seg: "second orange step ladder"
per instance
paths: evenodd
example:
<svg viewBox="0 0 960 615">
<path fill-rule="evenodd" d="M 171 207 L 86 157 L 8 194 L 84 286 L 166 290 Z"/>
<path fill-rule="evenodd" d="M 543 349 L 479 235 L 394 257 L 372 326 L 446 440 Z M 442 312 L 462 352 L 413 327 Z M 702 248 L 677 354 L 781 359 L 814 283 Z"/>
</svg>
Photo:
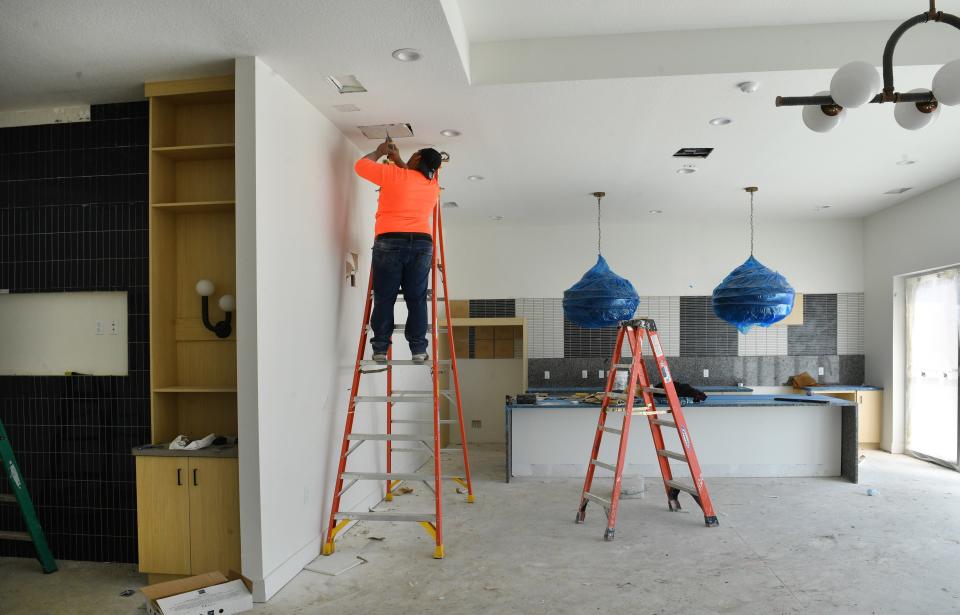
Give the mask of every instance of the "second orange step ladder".
<svg viewBox="0 0 960 615">
<path fill-rule="evenodd" d="M 576 519 L 576 523 L 584 523 L 587 506 L 591 501 L 601 506 L 607 514 L 607 525 L 603 540 L 612 541 L 614 537 L 623 472 L 632 417 L 636 415 L 646 416 L 652 435 L 670 511 L 680 511 L 679 495 L 681 491 L 689 493 L 703 510 L 706 527 L 715 527 L 719 525 L 698 461 L 666 358 L 663 353 L 655 322 L 647 317 L 621 322 L 619 328 L 585 480 Z M 609 500 L 592 492 L 595 471 L 598 467 L 614 472 L 612 493 Z M 612 463 L 602 462 L 599 457 L 603 433 L 611 433 L 619 438 L 616 462 Z M 644 336 L 649 344 L 664 388 L 652 388 L 643 357 Z M 683 452 L 667 450 L 661 427 L 677 430 Z M 686 463 L 693 479 L 690 483 L 674 478 L 670 463 L 670 459 Z M 630 372 L 624 392 L 614 391 L 617 372 Z M 620 426 L 607 425 L 608 415 L 621 412 L 623 419 Z M 667 398 L 667 409 L 658 409 L 654 398 L 655 394 Z M 623 353 L 625 340 L 632 356 L 631 363 L 625 363 Z M 638 391 L 643 402 L 640 407 L 634 406 Z"/>
</svg>

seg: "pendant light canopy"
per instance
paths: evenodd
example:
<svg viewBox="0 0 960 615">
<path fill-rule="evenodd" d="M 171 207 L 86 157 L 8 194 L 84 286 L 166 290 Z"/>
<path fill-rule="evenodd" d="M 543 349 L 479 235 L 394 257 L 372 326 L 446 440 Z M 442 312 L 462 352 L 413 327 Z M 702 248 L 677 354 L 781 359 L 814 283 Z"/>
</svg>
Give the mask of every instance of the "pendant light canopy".
<svg viewBox="0 0 960 615">
<path fill-rule="evenodd" d="M 596 264 L 584 274 L 578 282 L 564 292 L 563 305 L 565 318 L 582 328 L 598 328 L 616 326 L 622 321 L 633 317 L 640 302 L 639 298 L 632 284 L 627 280 L 613 273 L 601 253 L 600 202 L 605 192 L 594 192 L 597 202 L 598 256 Z"/>
<path fill-rule="evenodd" d="M 737 327 L 740 333 L 747 333 L 752 326 L 757 325 L 767 327 L 785 318 L 792 311 L 795 297 L 795 292 L 783 275 L 764 266 L 753 255 L 754 234 L 753 229 L 753 200 L 757 187 L 749 187 L 744 190 L 750 193 L 750 256 L 745 262 L 728 274 L 713 291 L 712 302 L 714 313 L 723 320 Z"/>
</svg>

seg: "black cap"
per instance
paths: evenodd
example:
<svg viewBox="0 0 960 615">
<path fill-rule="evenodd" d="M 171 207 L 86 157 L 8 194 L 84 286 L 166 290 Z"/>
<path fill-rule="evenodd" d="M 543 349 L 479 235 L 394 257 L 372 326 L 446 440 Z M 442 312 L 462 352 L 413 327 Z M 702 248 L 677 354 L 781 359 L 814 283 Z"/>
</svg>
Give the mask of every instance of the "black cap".
<svg viewBox="0 0 960 615">
<path fill-rule="evenodd" d="M 420 157 L 418 168 L 428 179 L 432 179 L 442 162 L 442 157 L 439 151 L 432 148 L 424 148 L 419 151 Z"/>
</svg>

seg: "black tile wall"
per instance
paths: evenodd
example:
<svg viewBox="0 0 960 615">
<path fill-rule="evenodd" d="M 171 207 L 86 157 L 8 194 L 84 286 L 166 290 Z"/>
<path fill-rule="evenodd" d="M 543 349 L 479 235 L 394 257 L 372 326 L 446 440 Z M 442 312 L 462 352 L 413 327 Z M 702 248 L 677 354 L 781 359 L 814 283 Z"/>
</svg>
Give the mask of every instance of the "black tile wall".
<svg viewBox="0 0 960 615">
<path fill-rule="evenodd" d="M 605 358 L 608 362 L 612 356 L 616 341 L 618 329 L 614 327 L 591 329 L 583 328 L 564 318 L 563 328 L 564 338 L 564 358 Z"/>
<path fill-rule="evenodd" d="M 804 302 L 803 325 L 788 326 L 788 355 L 837 355 L 837 294 L 805 294 L 803 298 Z"/>
<path fill-rule="evenodd" d="M 713 313 L 711 296 L 681 296 L 680 301 L 680 356 L 737 356 L 738 350 L 737 329 L 719 318 Z"/>
<path fill-rule="evenodd" d="M 516 316 L 516 299 L 474 299 L 469 301 L 469 316 L 472 318 L 512 318 Z"/>
<path fill-rule="evenodd" d="M 128 377 L 0 377 L 0 412 L 53 553 L 57 559 L 132 562 L 137 561 L 135 467 L 130 448 L 149 440 L 148 257 L 147 186 L 148 106 L 143 102 L 92 106 L 90 122 L 84 122 L 0 129 L 0 288 L 11 292 L 128 291 Z M 22 521 L 17 507 L 1 506 L 0 529 L 22 529 Z M 31 544 L 1 541 L 0 555 L 34 557 Z"/>
</svg>

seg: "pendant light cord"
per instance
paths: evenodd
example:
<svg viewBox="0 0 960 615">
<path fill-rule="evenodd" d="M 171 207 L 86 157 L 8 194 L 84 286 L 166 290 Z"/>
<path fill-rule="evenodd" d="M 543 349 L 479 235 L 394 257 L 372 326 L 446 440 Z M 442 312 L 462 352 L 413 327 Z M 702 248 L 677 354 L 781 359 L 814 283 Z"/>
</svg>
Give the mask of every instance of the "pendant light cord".
<svg viewBox="0 0 960 615">
<path fill-rule="evenodd" d="M 750 255 L 752 258 L 754 251 L 754 192 L 750 191 Z"/>
<path fill-rule="evenodd" d="M 601 207 L 600 203 L 602 197 L 598 196 L 597 199 L 597 217 L 598 239 L 598 256 L 602 255 L 601 254 Z"/>
</svg>

